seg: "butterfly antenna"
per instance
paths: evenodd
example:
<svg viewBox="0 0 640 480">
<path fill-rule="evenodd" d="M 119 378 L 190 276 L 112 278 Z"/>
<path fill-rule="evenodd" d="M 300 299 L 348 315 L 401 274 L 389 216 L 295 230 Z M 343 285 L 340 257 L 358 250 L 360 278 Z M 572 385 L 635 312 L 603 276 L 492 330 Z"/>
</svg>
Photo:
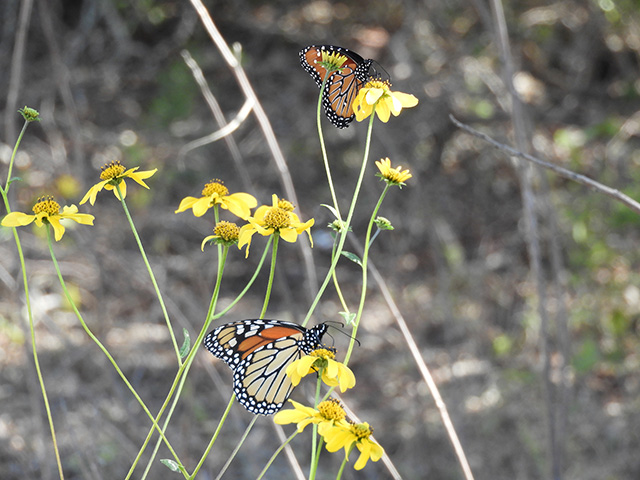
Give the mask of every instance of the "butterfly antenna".
<svg viewBox="0 0 640 480">
<path fill-rule="evenodd" d="M 351 339 L 355 341 L 358 345 L 359 346 L 361 346 L 361 342 L 355 337 L 350 335 L 342 329 L 345 325 L 341 322 L 335 321 L 326 321 L 325 323 L 334 328 L 341 333 Z M 335 324 L 340 325 L 340 329 L 336 326 L 331 324 Z M 333 337 L 327 332 L 327 333 L 333 340 Z"/>
</svg>

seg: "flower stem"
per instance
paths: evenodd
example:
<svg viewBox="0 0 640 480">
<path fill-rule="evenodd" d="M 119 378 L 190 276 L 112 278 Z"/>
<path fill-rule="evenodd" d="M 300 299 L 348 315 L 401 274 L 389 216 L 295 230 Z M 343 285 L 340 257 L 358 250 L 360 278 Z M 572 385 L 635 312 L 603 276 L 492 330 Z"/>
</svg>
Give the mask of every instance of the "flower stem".
<svg viewBox="0 0 640 480">
<path fill-rule="evenodd" d="M 272 258 L 271 262 L 269 278 L 267 288 L 263 305 L 259 318 L 261 319 L 265 316 L 268 306 L 272 289 L 275 272 L 279 239 L 279 234 L 275 233 L 273 236 L 274 238 L 272 250 Z"/>
<path fill-rule="evenodd" d="M 11 178 L 15 157 L 16 155 L 23 136 L 30 122 L 25 121 L 17 140 L 13 150 L 9 165 L 6 182 L 5 184 L 4 191 L 7 195 L 11 184 Z"/>
<path fill-rule="evenodd" d="M 232 394 L 227 406 L 209 443 L 196 467 L 193 472 L 189 477 L 189 479 L 194 479 L 204 462 L 208 456 L 216 440 L 227 417 L 235 400 L 235 396 L 236 395 Z"/>
<path fill-rule="evenodd" d="M 310 469 L 309 480 L 313 480 L 315 477 L 317 469 L 320 450 L 317 448 L 318 438 L 317 431 L 318 427 L 317 424 L 313 424 L 312 442 L 311 451 L 311 456 Z M 318 406 L 320 400 L 320 396 L 322 381 L 322 370 L 318 374 L 314 403 L 314 407 Z"/>
<path fill-rule="evenodd" d="M 107 349 L 93 333 L 85 322 L 74 301 L 67 287 L 63 277 L 56 257 L 53 248 L 51 236 L 50 225 L 47 225 L 46 231 L 49 250 L 53 264 L 65 297 L 82 326 L 87 334 L 107 357 L 110 362 L 116 371 L 153 423 L 152 429 L 157 429 L 169 450 L 176 460 L 180 462 L 179 458 L 173 448 L 160 429 L 156 421 L 146 405 L 120 368 L 113 357 Z"/>
<path fill-rule="evenodd" d="M 245 430 L 241 438 L 231 454 L 228 458 L 226 463 L 216 477 L 216 480 L 220 480 L 228 468 L 230 464 L 237 454 L 253 427 L 259 416 L 255 415 Z"/>
<path fill-rule="evenodd" d="M 363 180 L 369 154 L 372 134 L 372 130 L 375 110 L 374 106 L 370 119 L 365 146 L 365 150 L 359 176 L 356 185 L 347 218 L 342 228 L 337 249 L 329 270 L 314 299 L 302 324 L 304 327 L 307 324 L 325 291 L 340 258 L 349 229 Z"/>
<path fill-rule="evenodd" d="M 339 207 L 332 178 L 331 171 L 326 150 L 323 134 L 321 118 L 321 109 L 323 93 L 328 79 L 332 72 L 327 71 L 326 75 L 321 86 L 318 100 L 317 113 L 317 126 L 319 139 L 322 153 L 323 161 L 325 169 L 334 207 L 338 216 L 338 220 L 342 223 L 342 218 Z"/>
<path fill-rule="evenodd" d="M 187 376 L 196 354 L 210 325 L 213 320 L 212 314 L 215 309 L 219 295 L 220 288 L 229 247 L 225 246 L 222 250 L 222 254 L 219 258 L 217 278 L 212 295 L 204 324 L 189 353 L 184 362 L 178 371 L 170 390 L 155 420 L 160 419 L 169 403 L 170 400 L 173 396 L 173 401 L 162 428 L 163 433 L 166 429 L 181 395 Z M 131 468 L 127 477 L 129 478 L 146 447 L 153 432 L 151 429 Z M 158 451 L 160 442 L 157 442 L 153 452 L 146 466 L 141 480 L 145 479 L 149 472 L 152 464 Z"/>
<path fill-rule="evenodd" d="M 352 325 L 352 329 L 351 338 L 347 352 L 344 359 L 343 363 L 347 365 L 353 349 L 359 324 L 364 308 L 367 290 L 368 276 L 368 263 L 369 251 L 372 243 L 371 238 L 371 234 L 378 212 L 391 185 L 386 184 L 384 189 L 371 215 L 367 228 L 364 245 L 364 249 L 362 261 L 362 287 L 360 300 L 354 321 Z"/>
<path fill-rule="evenodd" d="M 299 433 L 296 429 L 286 440 L 274 453 L 256 479 L 257 480 L 261 480 L 267 471 L 270 466 L 287 444 L 288 445 L 292 440 Z"/>
</svg>

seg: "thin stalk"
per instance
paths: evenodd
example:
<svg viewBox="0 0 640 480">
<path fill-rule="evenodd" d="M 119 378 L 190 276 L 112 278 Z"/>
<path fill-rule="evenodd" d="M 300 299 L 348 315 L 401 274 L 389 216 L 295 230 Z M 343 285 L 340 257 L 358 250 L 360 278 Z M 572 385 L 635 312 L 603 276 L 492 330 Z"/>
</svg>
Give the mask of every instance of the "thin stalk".
<svg viewBox="0 0 640 480">
<path fill-rule="evenodd" d="M 160 418 L 167 406 L 171 397 L 173 396 L 173 401 L 162 428 L 162 432 L 165 431 L 172 416 L 174 410 L 178 402 L 196 353 L 201 345 L 204 337 L 213 319 L 211 314 L 215 309 L 219 295 L 220 288 L 229 247 L 225 246 L 222 250 L 222 254 L 218 263 L 218 271 L 216 281 L 206 317 L 207 319 L 194 343 L 190 352 L 177 374 L 171 389 L 161 409 L 156 418 Z M 159 442 L 157 442 L 154 451 L 149 460 L 146 467 L 141 480 L 144 480 L 148 474 L 159 447 Z M 135 463 L 136 464 L 150 439 L 150 435 L 154 432 L 150 431 L 144 444 L 139 453 Z M 129 477 L 136 465 L 135 464 L 130 468 Z"/>
<path fill-rule="evenodd" d="M 336 480 L 340 480 L 345 467 L 347 463 L 347 458 L 346 455 L 341 465 L 337 475 L 336 478 Z"/>
<path fill-rule="evenodd" d="M 318 437 L 317 432 L 317 424 L 313 424 L 311 455 L 310 469 L 309 480 L 313 480 L 316 474 L 318 463 L 319 451 L 316 446 Z M 322 372 L 319 372 L 317 380 L 316 387 L 314 403 L 314 408 L 319 404 L 322 381 Z"/>
<path fill-rule="evenodd" d="M 49 224 L 46 229 L 49 252 L 61 286 L 66 299 L 87 334 L 106 356 L 118 374 L 134 396 L 147 415 L 153 422 L 153 428 L 157 429 L 172 455 L 179 462 L 179 458 L 168 440 L 160 429 L 153 416 L 142 399 L 122 371 L 113 357 L 108 350 L 93 333 L 84 320 L 67 288 L 58 263 L 53 247 Z"/>
<path fill-rule="evenodd" d="M 261 480 L 275 459 L 279 454 L 293 439 L 298 433 L 297 428 L 278 449 L 274 453 L 256 479 L 257 480 Z"/>
<path fill-rule="evenodd" d="M 317 111 L 317 126 L 323 160 L 323 162 L 325 169 L 334 207 L 338 216 L 338 220 L 342 223 L 342 219 L 332 178 L 331 171 L 326 150 L 323 134 L 321 118 L 321 109 L 323 93 L 328 79 L 332 72 L 327 71 L 326 75 L 321 86 L 318 100 Z"/>
<path fill-rule="evenodd" d="M 193 472 L 189 478 L 194 479 L 197 474 L 204 463 L 210 452 L 218 436 L 235 400 L 235 396 L 236 395 L 232 394 L 227 406 L 210 441 L 201 458 Z"/>
<path fill-rule="evenodd" d="M 10 161 L 8 170 L 7 177 L 4 189 L 5 194 L 8 195 L 9 190 L 11 183 L 11 178 L 15 157 L 16 155 L 23 136 L 30 122 L 29 121 L 25 121 L 14 147 Z M 8 214 L 11 211 L 7 210 Z"/>
<path fill-rule="evenodd" d="M 148 272 L 165 319 L 176 354 L 179 366 L 182 366 L 182 360 L 180 356 L 179 348 L 172 326 L 162 295 L 149 262 L 141 240 L 127 206 L 119 185 L 115 186 L 117 192 L 126 216 L 128 220 L 135 239 L 146 267 Z"/>
<path fill-rule="evenodd" d="M 237 454 L 239 450 L 243 444 L 258 418 L 258 416 L 254 416 L 251 422 L 250 422 L 237 445 L 227 460 L 221 471 L 217 474 L 216 480 L 220 480 L 226 471 L 230 464 Z"/>
<path fill-rule="evenodd" d="M 373 211 L 368 224 L 364 244 L 364 248 L 362 260 L 362 286 L 360 300 L 352 328 L 351 338 L 348 349 L 343 362 L 346 366 L 348 363 L 352 353 L 359 324 L 364 308 L 367 290 L 368 278 L 368 261 L 371 244 L 371 234 L 375 219 L 386 195 L 390 187 L 387 183 Z"/>
<path fill-rule="evenodd" d="M 271 294 L 275 272 L 279 239 L 280 238 L 278 233 L 274 233 L 274 238 L 272 250 L 272 257 L 271 261 L 270 272 L 266 292 L 262 309 L 259 317 L 261 320 L 265 316 L 268 306 Z"/>
<path fill-rule="evenodd" d="M 333 275 L 333 273 L 340 258 L 352 219 L 366 169 L 370 148 L 375 110 L 375 105 L 370 118 L 365 146 L 365 150 L 362 163 L 361 168 L 352 199 L 347 218 L 342 228 L 337 249 L 329 270 L 301 325 L 306 326 L 326 289 Z"/>
</svg>

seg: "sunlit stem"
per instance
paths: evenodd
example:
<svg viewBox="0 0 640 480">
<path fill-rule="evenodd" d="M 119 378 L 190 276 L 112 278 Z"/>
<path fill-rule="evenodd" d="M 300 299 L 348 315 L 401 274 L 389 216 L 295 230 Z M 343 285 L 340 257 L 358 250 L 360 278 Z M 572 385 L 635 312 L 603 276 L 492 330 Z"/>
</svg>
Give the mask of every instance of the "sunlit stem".
<svg viewBox="0 0 640 480">
<path fill-rule="evenodd" d="M 157 283 L 142 243 L 134 223 L 122 194 L 119 183 L 115 185 L 115 187 L 117 192 L 126 216 L 128 220 L 135 239 L 148 272 L 165 319 L 176 354 L 179 366 L 182 365 L 179 349 L 171 323 L 161 292 Z"/>
<path fill-rule="evenodd" d="M 345 454 L 345 457 L 341 465 L 337 475 L 336 478 L 336 480 L 340 480 L 345 467 L 347 463 L 347 457 Z"/>
<path fill-rule="evenodd" d="M 221 470 L 217 475 L 216 480 L 220 480 L 228 468 L 230 464 L 235 457 L 249 434 L 258 418 L 256 414 L 245 430 L 242 436 L 237 445 L 227 460 L 227 461 Z"/>
<path fill-rule="evenodd" d="M 389 189 L 390 185 L 387 183 L 373 211 L 368 224 L 365 238 L 362 262 L 362 287 L 360 300 L 354 321 L 352 325 L 352 329 L 351 338 L 347 352 L 344 359 L 343 363 L 347 365 L 354 347 L 357 331 L 364 308 L 367 290 L 368 274 L 368 261 L 369 253 L 372 242 L 371 237 L 371 233 L 380 208 Z"/>
<path fill-rule="evenodd" d="M 122 371 L 115 360 L 107 349 L 93 333 L 85 322 L 83 317 L 79 311 L 67 287 L 63 277 L 56 257 L 53 248 L 50 225 L 47 225 L 46 231 L 49 250 L 53 264 L 66 299 L 87 334 L 91 339 L 105 355 L 113 366 L 116 371 L 138 402 L 144 411 L 153 423 L 153 428 L 158 430 L 162 439 L 177 462 L 180 463 L 179 458 L 159 427 L 156 421 L 144 402 Z"/>
<path fill-rule="evenodd" d="M 319 450 L 317 447 L 318 437 L 317 432 L 318 426 L 314 422 L 313 427 L 312 440 L 310 469 L 309 480 L 313 480 L 316 474 L 318 463 L 319 454 Z M 318 373 L 314 404 L 316 408 L 320 401 L 320 396 L 322 381 L 322 368 Z"/>
<path fill-rule="evenodd" d="M 12 153 L 10 161 L 8 170 L 7 177 L 4 189 L 5 194 L 8 194 L 11 183 L 12 178 L 11 176 L 14 163 L 17 152 L 23 136 L 30 122 L 29 121 L 25 121 L 17 140 Z M 11 211 L 7 210 L 8 214 Z"/>
<path fill-rule="evenodd" d="M 184 363 L 180 368 L 177 374 L 173 384 L 161 409 L 156 418 L 160 419 L 173 395 L 173 401 L 162 427 L 162 431 L 165 431 L 176 407 L 181 395 L 187 376 L 196 354 L 213 319 L 213 315 L 219 294 L 220 288 L 229 247 L 225 246 L 219 259 L 216 281 L 210 302 L 209 307 L 204 324 L 189 353 Z M 157 442 L 153 452 L 147 464 L 141 480 L 144 480 L 148 474 L 159 448 L 159 442 Z M 137 462 L 150 439 L 152 431 L 150 431 L 138 455 Z M 134 464 L 130 470 L 129 475 L 133 472 Z"/>
<path fill-rule="evenodd" d="M 332 277 L 335 289 L 344 312 L 348 314 L 349 312 L 349 308 L 343 295 L 338 279 L 337 274 L 334 268 L 332 272 Z M 332 249 L 332 260 L 335 255 L 337 245 L 335 240 Z"/>
<path fill-rule="evenodd" d="M 287 445 L 292 441 L 298 433 L 297 428 L 286 440 L 274 453 L 256 479 L 257 480 L 261 480 L 273 462 L 284 448 Z"/>
<path fill-rule="evenodd" d="M 327 81 L 331 74 L 331 71 L 327 71 L 326 75 L 322 83 L 318 100 L 317 113 L 317 124 L 318 134 L 320 142 L 323 160 L 331 195 L 332 197 L 333 205 L 337 213 L 339 222 L 342 222 L 342 217 L 336 195 L 327 154 L 323 134 L 321 118 L 321 110 L 323 93 L 326 87 Z"/>
<path fill-rule="evenodd" d="M 347 218 L 342 227 L 337 249 L 328 272 L 314 299 L 302 324 L 304 327 L 308 322 L 316 308 L 333 275 L 333 273 L 340 258 L 349 229 L 363 180 L 367 165 L 367 161 L 369 154 L 372 132 L 375 109 L 374 105 L 370 119 L 365 146 L 365 150 L 359 176 L 356 185 Z"/>
<path fill-rule="evenodd" d="M 189 478 L 194 479 L 208 456 L 219 434 L 230 411 L 235 399 L 235 395 L 232 394 L 227 406 L 209 443 L 196 467 L 192 473 Z"/>
<path fill-rule="evenodd" d="M 273 233 L 274 241 L 273 239 L 272 255 L 269 278 L 268 281 L 267 288 L 263 305 L 259 318 L 261 319 L 265 316 L 268 306 L 271 294 L 275 273 L 276 264 L 279 239 L 280 238 L 279 233 Z"/>
</svg>

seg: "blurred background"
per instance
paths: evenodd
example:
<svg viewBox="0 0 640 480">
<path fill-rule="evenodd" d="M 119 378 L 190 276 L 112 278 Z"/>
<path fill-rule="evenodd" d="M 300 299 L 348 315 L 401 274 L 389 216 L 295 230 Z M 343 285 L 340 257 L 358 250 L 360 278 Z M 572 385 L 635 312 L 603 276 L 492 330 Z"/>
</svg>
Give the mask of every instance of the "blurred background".
<svg viewBox="0 0 640 480">
<path fill-rule="evenodd" d="M 372 161 L 386 156 L 414 173 L 405 189 L 391 191 L 381 211 L 396 227 L 377 238 L 371 253 L 439 386 L 476 479 L 627 479 L 640 477 L 638 336 L 640 312 L 638 215 L 607 197 L 546 172 L 533 176 L 548 326 L 540 322 L 538 289 L 530 267 L 519 177 L 509 157 L 453 126 L 450 114 L 505 143 L 514 144 L 511 108 L 490 4 L 484 1 L 206 1 L 204 2 L 226 42 L 237 45 L 242 65 L 268 117 L 293 179 L 301 219 L 315 218 L 312 277 L 304 258 L 308 243 L 282 244 L 269 317 L 301 322 L 330 261 L 329 212 L 319 204 L 330 203 L 315 125 L 317 86 L 299 64 L 298 51 L 308 44 L 339 44 L 378 61 L 391 76 L 393 89 L 415 94 L 421 102 L 384 125 L 376 120 L 368 173 L 354 221 L 354 237 L 363 239 L 366 222 L 382 188 Z M 268 204 L 273 192 L 285 197 L 282 179 L 253 114 L 228 139 L 192 149 L 189 144 L 219 128 L 182 54 L 186 50 L 199 65 L 228 122 L 246 101 L 235 77 L 208 36 L 190 2 L 174 0 L 6 0 L 0 3 L 0 155 L 2 180 L 23 121 L 15 111 L 26 104 L 40 111 L 42 121 L 29 127 L 18 154 L 11 193 L 12 209 L 29 212 L 38 195 L 53 194 L 61 204 L 77 204 L 106 162 L 119 158 L 127 167 L 158 168 L 148 191 L 130 184 L 127 200 L 178 332 L 185 328 L 195 337 L 205 317 L 216 270 L 215 249 L 200 251 L 201 238 L 211 233 L 212 218 L 173 213 L 183 196 L 198 195 L 210 178 L 221 178 L 232 192 L 247 191 Z M 514 86 L 524 105 L 525 126 L 534 154 L 637 197 L 640 193 L 639 6 L 634 0 L 562 1 L 505 1 L 504 9 L 514 61 Z M 94 343 L 86 335 L 61 294 L 41 231 L 19 230 L 26 254 L 38 348 L 67 479 L 123 479 L 150 426 L 145 414 Z M 158 411 L 176 371 L 175 357 L 156 297 L 118 200 L 104 191 L 94 206 L 80 209 L 96 216 L 95 227 L 73 226 L 55 247 L 63 272 L 89 326 L 109 349 L 152 411 Z M 352 409 L 375 428 L 375 435 L 404 479 L 459 479 L 463 477 L 435 406 L 379 289 L 373 281 L 351 365 L 359 383 L 343 397 Z M 0 478 L 58 478 L 51 440 L 33 363 L 20 269 L 10 229 L 1 230 L 0 255 Z M 198 355 L 170 427 L 168 438 L 191 470 L 213 434 L 231 392 L 231 370 L 203 349 Z M 323 119 L 330 160 L 345 211 L 357 177 L 366 130 L 364 123 L 339 131 Z M 277 446 L 271 418 L 260 418 L 225 478 L 255 478 Z M 215 478 L 252 416 L 236 405 L 198 479 Z M 248 261 L 238 250 L 229 255 L 221 296 L 222 306 L 234 299 L 252 274 L 265 241 L 255 238 Z M 268 273 L 264 272 L 248 296 L 225 317 L 227 321 L 258 316 Z M 345 260 L 338 272 L 350 306 L 359 298 L 362 277 L 357 266 Z M 329 288 L 312 321 L 339 320 L 340 304 Z M 391 478 L 381 462 L 371 463 L 360 473 L 348 466 L 342 478 Z M 334 478 L 342 456 L 322 454 L 320 478 Z M 294 478 L 284 456 L 277 460 L 266 478 Z M 292 444 L 306 471 L 308 434 Z M 156 461 L 149 478 L 180 478 Z M 292 396 L 304 402 L 314 388 L 309 381 Z M 334 333 L 336 346 L 344 351 L 349 339 Z M 550 444 L 550 411 L 556 440 Z"/>
</svg>

